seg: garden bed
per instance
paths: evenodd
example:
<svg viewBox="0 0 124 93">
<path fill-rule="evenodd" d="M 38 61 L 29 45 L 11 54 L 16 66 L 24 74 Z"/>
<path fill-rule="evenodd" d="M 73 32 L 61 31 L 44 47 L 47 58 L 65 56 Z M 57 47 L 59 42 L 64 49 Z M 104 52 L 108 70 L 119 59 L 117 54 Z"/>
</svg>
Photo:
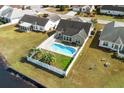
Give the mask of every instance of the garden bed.
<svg viewBox="0 0 124 93">
<path fill-rule="evenodd" d="M 39 61 L 47 64 L 55 67 L 59 69 L 61 69 L 65 71 L 66 70 L 73 59 L 73 58 L 59 54 L 51 52 L 44 50 L 38 50 L 40 51 L 35 50 L 35 52 L 32 56 L 31 54 L 31 58 L 36 59 L 34 60 L 39 60 Z M 45 62 L 43 58 L 44 54 L 43 56 L 43 51 L 47 58 L 48 58 L 49 55 L 54 57 L 52 58 L 54 59 L 53 62 Z"/>
</svg>

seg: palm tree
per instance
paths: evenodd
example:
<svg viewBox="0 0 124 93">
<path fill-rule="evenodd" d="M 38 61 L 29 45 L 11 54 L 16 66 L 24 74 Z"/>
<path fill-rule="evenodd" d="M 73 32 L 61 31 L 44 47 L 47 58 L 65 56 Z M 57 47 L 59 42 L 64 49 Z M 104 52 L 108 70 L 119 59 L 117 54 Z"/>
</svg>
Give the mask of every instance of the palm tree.
<svg viewBox="0 0 124 93">
<path fill-rule="evenodd" d="M 37 58 L 36 55 L 42 51 L 38 48 L 32 48 L 31 50 L 30 48 L 29 55 L 30 56 L 32 55 Z"/>
<path fill-rule="evenodd" d="M 95 18 L 91 19 L 91 21 L 93 24 L 94 26 L 97 22 L 97 20 L 98 19 Z"/>
<path fill-rule="evenodd" d="M 53 62 L 55 61 L 54 55 L 53 55 L 49 53 L 47 55 L 47 62 L 50 66 L 51 62 Z"/>
<path fill-rule="evenodd" d="M 31 56 L 34 52 L 35 48 L 33 48 L 29 50 L 28 56 Z"/>
<path fill-rule="evenodd" d="M 54 55 L 53 55 L 50 53 L 44 53 L 42 56 L 42 61 L 50 65 L 52 64 L 50 63 L 55 61 Z"/>
</svg>

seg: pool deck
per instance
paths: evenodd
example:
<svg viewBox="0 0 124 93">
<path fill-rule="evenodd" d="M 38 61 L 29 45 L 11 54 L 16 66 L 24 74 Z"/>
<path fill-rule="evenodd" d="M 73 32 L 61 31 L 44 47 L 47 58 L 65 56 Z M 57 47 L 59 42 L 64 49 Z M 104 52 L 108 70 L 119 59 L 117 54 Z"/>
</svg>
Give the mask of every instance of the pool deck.
<svg viewBox="0 0 124 93">
<path fill-rule="evenodd" d="M 62 43 L 58 42 L 60 41 L 54 38 L 54 36 L 56 34 L 53 34 L 53 35 L 40 44 L 37 48 L 42 49 L 43 49 L 53 52 L 67 56 L 72 57 L 74 57 L 75 54 L 66 54 L 55 50 L 51 49 L 51 46 L 54 44 L 61 44 L 62 45 L 71 47 L 75 49 L 76 50 L 76 54 L 79 47 L 77 47 L 66 45 Z"/>
</svg>

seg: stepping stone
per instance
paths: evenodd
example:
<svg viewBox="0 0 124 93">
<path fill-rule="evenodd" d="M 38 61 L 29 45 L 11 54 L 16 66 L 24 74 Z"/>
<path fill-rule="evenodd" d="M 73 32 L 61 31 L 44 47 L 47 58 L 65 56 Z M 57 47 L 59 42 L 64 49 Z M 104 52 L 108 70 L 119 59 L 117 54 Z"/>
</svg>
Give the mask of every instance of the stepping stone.
<svg viewBox="0 0 124 93">
<path fill-rule="evenodd" d="M 107 61 L 105 64 L 104 62 L 104 67 L 109 67 L 110 65 L 109 61 L 108 63 Z"/>
<path fill-rule="evenodd" d="M 102 58 L 101 61 L 106 61 L 106 58 Z"/>
</svg>

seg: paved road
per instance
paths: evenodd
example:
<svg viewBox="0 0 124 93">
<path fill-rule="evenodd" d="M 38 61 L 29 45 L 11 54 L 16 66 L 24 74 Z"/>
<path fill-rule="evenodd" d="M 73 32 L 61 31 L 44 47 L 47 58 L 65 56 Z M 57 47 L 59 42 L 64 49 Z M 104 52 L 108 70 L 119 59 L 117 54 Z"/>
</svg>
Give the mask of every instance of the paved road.
<svg viewBox="0 0 124 93">
<path fill-rule="evenodd" d="M 72 17 L 74 16 L 66 15 L 69 13 L 65 14 L 57 14 L 62 18 L 67 19 Z M 42 13 L 55 14 L 55 13 L 47 11 L 47 9 L 50 7 L 46 8 L 42 8 L 42 12 L 41 10 Z M 98 19 L 98 23 L 105 24 L 106 24 L 110 22 L 112 22 L 107 20 L 102 20 Z M 79 17 L 84 21 L 91 21 L 91 18 L 85 17 Z M 119 25 L 124 26 L 124 22 L 115 22 Z"/>
<path fill-rule="evenodd" d="M 36 9 L 38 9 L 38 13 L 43 13 L 44 14 L 45 13 L 49 14 L 50 16 L 51 14 L 57 14 L 52 12 L 47 11 L 47 9 L 49 9 L 50 7 L 46 8 L 33 7 L 33 10 L 35 10 L 36 11 Z M 69 11 L 67 14 L 58 14 L 60 17 L 64 19 L 68 19 L 68 18 L 71 18 L 74 17 L 74 13 L 72 13 Z M 11 23 L 5 24 L 0 26 L 0 28 L 9 25 L 18 23 L 19 19 L 16 19 L 12 21 Z M 98 23 L 101 23 L 101 24 L 106 24 L 112 21 L 108 21 L 108 20 L 100 20 L 100 19 L 97 20 L 98 21 Z M 90 22 L 91 21 L 91 18 L 90 17 L 80 17 L 83 21 Z M 124 26 L 124 22 L 116 22 L 117 25 Z M 70 14 L 71 13 L 71 14 Z"/>
</svg>

